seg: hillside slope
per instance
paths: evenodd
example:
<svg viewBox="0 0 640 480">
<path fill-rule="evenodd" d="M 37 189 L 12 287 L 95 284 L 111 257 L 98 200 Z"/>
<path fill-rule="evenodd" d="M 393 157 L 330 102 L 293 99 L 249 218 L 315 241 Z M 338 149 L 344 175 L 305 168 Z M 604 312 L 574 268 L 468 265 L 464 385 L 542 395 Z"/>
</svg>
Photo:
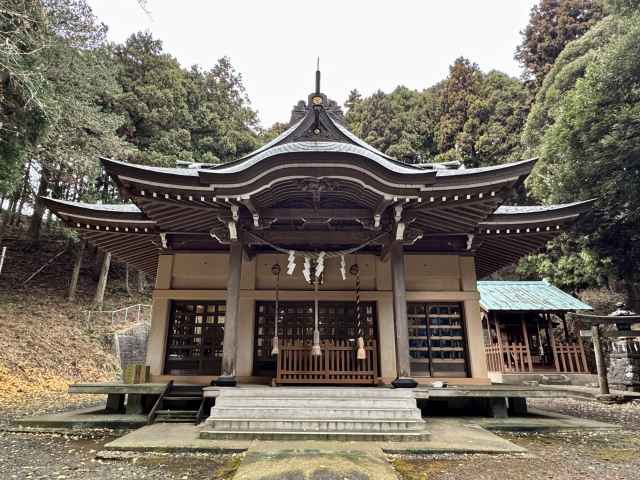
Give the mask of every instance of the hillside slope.
<svg viewBox="0 0 640 480">
<path fill-rule="evenodd" d="M 69 383 L 115 380 L 119 374 L 117 361 L 111 350 L 112 327 L 109 315 L 93 315 L 91 323 L 87 324 L 85 311 L 91 309 L 91 301 L 97 285 L 94 277 L 97 260 L 93 249 L 85 249 L 76 303 L 70 303 L 65 299 L 73 265 L 74 252 L 70 249 L 24 286 L 23 281 L 59 252 L 65 249 L 67 241 L 60 233 L 46 235 L 38 245 L 18 238 L 22 232 L 13 230 L 6 239 L 7 253 L 3 270 L 0 274 L 0 413 L 49 410 L 66 404 L 88 400 L 65 395 Z M 104 311 L 140 303 L 150 303 L 147 294 L 127 295 L 124 285 L 124 269 L 122 265 L 112 263 L 105 300 Z"/>
</svg>

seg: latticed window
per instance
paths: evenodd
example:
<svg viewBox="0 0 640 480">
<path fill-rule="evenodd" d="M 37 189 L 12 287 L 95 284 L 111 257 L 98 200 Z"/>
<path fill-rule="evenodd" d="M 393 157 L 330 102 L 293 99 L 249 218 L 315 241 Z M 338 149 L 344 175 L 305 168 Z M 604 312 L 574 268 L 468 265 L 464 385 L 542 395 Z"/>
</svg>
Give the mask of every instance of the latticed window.
<svg viewBox="0 0 640 480">
<path fill-rule="evenodd" d="M 224 301 L 171 301 L 171 313 L 167 338 L 165 373 L 177 375 L 219 375 L 221 371 L 222 349 L 226 308 Z"/>
<path fill-rule="evenodd" d="M 424 303 L 410 302 L 408 306 L 410 361 L 411 359 L 411 375 L 416 376 L 451 377 L 468 377 L 466 339 L 461 304 L 455 303 Z"/>
<path fill-rule="evenodd" d="M 254 376 L 269 376 L 275 374 L 276 363 L 271 354 L 275 325 L 275 302 L 256 302 L 256 314 L 254 356 Z M 279 303 L 280 309 L 280 317 L 278 327 L 278 336 L 281 342 L 292 341 L 298 341 L 311 345 L 313 339 L 314 321 L 314 303 L 310 301 L 285 301 Z M 320 301 L 319 306 L 319 328 L 321 341 L 330 341 L 355 339 L 355 302 L 334 302 Z M 366 340 L 376 340 L 376 310 L 374 302 L 361 302 L 360 307 L 361 323 Z"/>
</svg>

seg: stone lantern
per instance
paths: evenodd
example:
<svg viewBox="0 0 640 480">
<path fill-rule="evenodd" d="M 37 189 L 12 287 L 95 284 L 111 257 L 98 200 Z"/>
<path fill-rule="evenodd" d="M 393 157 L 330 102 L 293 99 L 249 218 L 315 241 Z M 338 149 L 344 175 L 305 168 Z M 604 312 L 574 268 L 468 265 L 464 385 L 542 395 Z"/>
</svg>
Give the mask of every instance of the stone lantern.
<svg viewBox="0 0 640 480">
<path fill-rule="evenodd" d="M 609 355 L 608 382 L 614 388 L 636 392 L 640 392 L 640 338 L 632 336 L 624 336 L 624 332 L 632 332 L 632 325 L 629 320 L 624 321 L 624 317 L 637 316 L 637 314 L 627 309 L 623 303 L 616 304 L 617 310 L 611 313 L 609 317 L 619 317 L 621 321 L 615 322 L 617 330 L 621 332 L 621 336 L 612 339 L 611 346 L 611 351 Z"/>
</svg>

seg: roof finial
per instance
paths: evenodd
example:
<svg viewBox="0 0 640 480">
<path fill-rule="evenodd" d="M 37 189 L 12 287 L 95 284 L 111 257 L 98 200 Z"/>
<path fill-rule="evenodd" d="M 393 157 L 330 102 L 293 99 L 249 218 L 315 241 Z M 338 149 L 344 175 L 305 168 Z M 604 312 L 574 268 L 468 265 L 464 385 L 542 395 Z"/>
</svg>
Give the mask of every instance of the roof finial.
<svg viewBox="0 0 640 480">
<path fill-rule="evenodd" d="M 316 79 L 316 88 L 315 92 L 316 94 L 320 94 L 320 69 L 319 64 L 320 60 L 318 55 L 317 60 Z"/>
</svg>

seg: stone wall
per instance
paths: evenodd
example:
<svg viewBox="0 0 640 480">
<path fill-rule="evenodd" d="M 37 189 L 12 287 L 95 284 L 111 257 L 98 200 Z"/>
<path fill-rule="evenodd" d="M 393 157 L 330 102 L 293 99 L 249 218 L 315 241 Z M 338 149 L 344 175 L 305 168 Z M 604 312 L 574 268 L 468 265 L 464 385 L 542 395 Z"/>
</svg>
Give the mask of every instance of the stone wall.
<svg viewBox="0 0 640 480">
<path fill-rule="evenodd" d="M 640 391 L 640 340 L 636 338 L 621 338 L 613 341 L 611 347 L 611 351 L 609 355 L 609 363 L 607 373 L 609 383 L 611 388 L 635 391 Z"/>
<path fill-rule="evenodd" d="M 136 364 L 145 364 L 146 360 L 147 347 L 147 343 L 151 326 L 150 322 L 140 322 L 118 332 L 114 333 L 114 348 L 116 356 L 119 358 L 121 369 L 124 371 L 129 365 Z"/>
</svg>

